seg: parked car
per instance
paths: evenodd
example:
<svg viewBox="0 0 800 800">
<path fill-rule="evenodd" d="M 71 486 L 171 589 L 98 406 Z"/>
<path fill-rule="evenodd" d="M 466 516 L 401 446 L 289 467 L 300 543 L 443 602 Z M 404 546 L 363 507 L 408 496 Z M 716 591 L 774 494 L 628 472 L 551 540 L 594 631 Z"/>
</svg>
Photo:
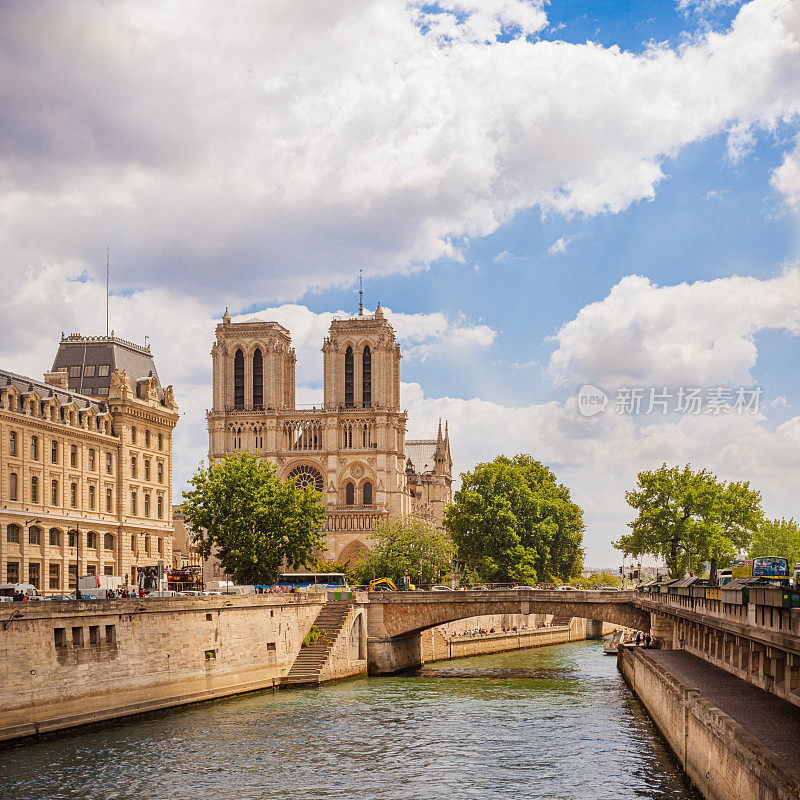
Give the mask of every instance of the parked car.
<svg viewBox="0 0 800 800">
<path fill-rule="evenodd" d="M 450 586 L 438 585 L 435 585 L 431 586 L 430 591 L 453 591 L 451 587 Z"/>
<path fill-rule="evenodd" d="M 511 588 L 514 590 L 533 590 L 536 588 L 535 587 L 528 585 L 516 585 Z"/>
<path fill-rule="evenodd" d="M 484 585 L 478 585 L 471 587 L 472 592 L 473 591 L 488 591 L 488 587 Z"/>
<path fill-rule="evenodd" d="M 576 590 L 576 587 L 575 587 L 568 585 L 562 585 L 558 587 L 558 590 L 564 591 L 565 590 Z"/>
</svg>

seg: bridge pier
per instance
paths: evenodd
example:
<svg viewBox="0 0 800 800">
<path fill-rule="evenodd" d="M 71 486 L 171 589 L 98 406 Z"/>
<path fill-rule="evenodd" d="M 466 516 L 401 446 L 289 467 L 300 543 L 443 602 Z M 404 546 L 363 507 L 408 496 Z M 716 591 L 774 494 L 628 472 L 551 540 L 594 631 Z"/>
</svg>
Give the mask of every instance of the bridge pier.
<svg viewBox="0 0 800 800">
<path fill-rule="evenodd" d="M 423 664 L 422 651 L 422 634 L 417 632 L 401 636 L 391 637 L 369 637 L 367 644 L 368 672 L 371 675 L 387 675 L 418 667 Z"/>
<path fill-rule="evenodd" d="M 604 624 L 602 620 L 587 619 L 585 620 L 586 626 L 586 640 L 595 640 L 603 638 L 603 630 Z"/>
<path fill-rule="evenodd" d="M 651 621 L 650 630 L 653 641 L 653 646 L 665 650 L 675 649 L 674 636 L 674 625 L 672 620 L 664 615 L 652 612 L 650 614 Z"/>
</svg>

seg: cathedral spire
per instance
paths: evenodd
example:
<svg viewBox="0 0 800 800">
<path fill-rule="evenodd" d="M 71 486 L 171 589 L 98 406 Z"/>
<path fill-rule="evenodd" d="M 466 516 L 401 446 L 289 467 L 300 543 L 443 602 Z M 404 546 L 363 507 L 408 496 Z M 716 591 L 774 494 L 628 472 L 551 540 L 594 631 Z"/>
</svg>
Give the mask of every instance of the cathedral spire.
<svg viewBox="0 0 800 800">
<path fill-rule="evenodd" d="M 359 316 L 363 316 L 363 269 L 361 269 L 359 273 L 359 282 L 360 286 L 359 295 Z"/>
</svg>

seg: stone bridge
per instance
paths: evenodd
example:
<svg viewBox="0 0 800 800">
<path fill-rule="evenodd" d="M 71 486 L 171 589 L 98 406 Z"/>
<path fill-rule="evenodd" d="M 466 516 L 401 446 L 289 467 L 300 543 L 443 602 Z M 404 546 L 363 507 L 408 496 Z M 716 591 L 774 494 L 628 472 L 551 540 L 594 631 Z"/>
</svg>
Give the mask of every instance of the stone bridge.
<svg viewBox="0 0 800 800">
<path fill-rule="evenodd" d="M 368 619 L 368 651 L 369 669 L 372 674 L 386 674 L 421 665 L 421 631 L 455 620 L 495 614 L 548 614 L 564 617 L 577 617 L 608 622 L 646 631 L 650 629 L 650 614 L 636 604 L 641 596 L 634 592 L 600 591 L 496 590 L 490 591 L 416 592 L 369 592 Z"/>
</svg>

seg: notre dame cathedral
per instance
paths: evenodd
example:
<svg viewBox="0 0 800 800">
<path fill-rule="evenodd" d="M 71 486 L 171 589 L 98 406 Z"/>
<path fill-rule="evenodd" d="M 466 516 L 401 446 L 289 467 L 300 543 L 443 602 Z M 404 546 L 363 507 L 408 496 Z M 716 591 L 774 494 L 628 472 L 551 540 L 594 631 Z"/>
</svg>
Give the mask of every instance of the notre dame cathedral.
<svg viewBox="0 0 800 800">
<path fill-rule="evenodd" d="M 390 515 L 416 515 L 441 527 L 444 507 L 452 501 L 452 466 L 447 425 L 442 433 L 441 422 L 436 440 L 405 440 L 407 413 L 400 408 L 400 348 L 379 304 L 374 314 L 359 313 L 355 318 L 333 320 L 322 346 L 324 357 L 324 398 L 322 406 L 298 410 L 295 403 L 295 355 L 289 331 L 276 322 L 249 321 L 233 324 L 227 310 L 216 330 L 216 340 L 211 351 L 213 362 L 213 409 L 208 413 L 209 457 L 214 460 L 237 450 L 248 450 L 275 463 L 282 478 L 294 478 L 301 487 L 312 483 L 321 494 L 326 510 L 327 559 L 345 560 L 370 548 L 370 533 L 377 521 Z"/>
</svg>

